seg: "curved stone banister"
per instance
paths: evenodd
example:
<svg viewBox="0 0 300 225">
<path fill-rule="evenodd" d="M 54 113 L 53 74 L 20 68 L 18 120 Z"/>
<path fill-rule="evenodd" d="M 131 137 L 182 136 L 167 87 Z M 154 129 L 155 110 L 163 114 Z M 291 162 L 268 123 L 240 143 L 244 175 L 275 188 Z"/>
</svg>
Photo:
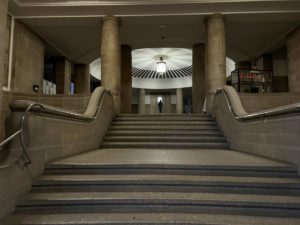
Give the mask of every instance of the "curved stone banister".
<svg viewBox="0 0 300 225">
<path fill-rule="evenodd" d="M 236 119 L 241 122 L 247 122 L 259 120 L 263 120 L 280 117 L 289 116 L 300 113 L 300 103 L 291 104 L 266 110 L 259 111 L 254 113 L 247 113 L 244 108 L 241 102 L 240 98 L 234 88 L 230 86 L 226 86 L 221 89 L 217 89 L 216 95 L 223 93 L 224 95 L 229 109 Z"/>
<path fill-rule="evenodd" d="M 212 114 L 221 128 L 230 144 L 231 149 L 245 152 L 294 164 L 298 167 L 298 171 L 300 175 L 300 138 L 300 103 L 293 104 L 266 110 L 250 113 L 246 112 L 236 91 L 231 86 L 226 86 L 218 91 L 214 96 L 213 104 L 211 110 Z"/>
<path fill-rule="evenodd" d="M 86 110 L 83 114 L 77 113 L 73 111 L 63 109 L 51 106 L 44 104 L 39 104 L 43 106 L 44 107 L 41 107 L 35 106 L 31 108 L 30 112 L 36 112 L 44 116 L 46 116 L 64 119 L 69 120 L 73 120 L 85 122 L 93 121 L 95 118 L 98 111 L 101 106 L 104 94 L 109 94 L 110 96 L 110 91 L 104 89 L 104 87 L 99 87 L 94 90 L 94 91 L 89 102 L 88 106 Z M 35 102 L 24 100 L 17 100 L 10 104 L 10 107 L 11 111 L 15 111 L 16 112 L 21 111 L 25 111 L 27 107 L 33 103 Z"/>
</svg>

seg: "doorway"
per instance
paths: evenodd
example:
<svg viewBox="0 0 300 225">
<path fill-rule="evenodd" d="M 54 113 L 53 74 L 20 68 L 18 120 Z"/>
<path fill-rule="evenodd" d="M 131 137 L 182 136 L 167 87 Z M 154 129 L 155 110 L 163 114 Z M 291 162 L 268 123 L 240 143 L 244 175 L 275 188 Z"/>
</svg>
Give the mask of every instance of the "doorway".
<svg viewBox="0 0 300 225">
<path fill-rule="evenodd" d="M 150 114 L 156 114 L 160 113 L 159 108 L 158 102 L 162 101 L 161 113 L 171 113 L 171 94 L 151 94 L 150 97 Z"/>
</svg>

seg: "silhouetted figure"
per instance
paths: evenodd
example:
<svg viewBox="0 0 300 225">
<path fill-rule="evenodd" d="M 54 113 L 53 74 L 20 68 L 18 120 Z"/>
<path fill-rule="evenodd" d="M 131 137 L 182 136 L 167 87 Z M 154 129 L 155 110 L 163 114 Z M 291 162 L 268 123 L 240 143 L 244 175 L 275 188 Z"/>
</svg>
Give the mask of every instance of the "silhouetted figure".
<svg viewBox="0 0 300 225">
<path fill-rule="evenodd" d="M 160 100 L 158 104 L 160 114 L 162 111 L 163 104 L 161 100 Z"/>
</svg>

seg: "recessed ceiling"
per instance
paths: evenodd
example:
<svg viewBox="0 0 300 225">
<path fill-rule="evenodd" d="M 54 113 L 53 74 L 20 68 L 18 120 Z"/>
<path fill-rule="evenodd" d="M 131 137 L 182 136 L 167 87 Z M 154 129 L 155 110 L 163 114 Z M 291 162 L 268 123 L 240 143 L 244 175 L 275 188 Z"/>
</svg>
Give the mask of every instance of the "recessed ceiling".
<svg viewBox="0 0 300 225">
<path fill-rule="evenodd" d="M 143 49 L 139 49 L 132 51 L 132 76 L 137 78 L 156 79 L 171 79 L 175 78 L 191 76 L 192 74 L 192 50 L 183 48 L 145 48 Z M 161 74 L 157 73 L 157 64 L 160 60 L 160 57 L 165 62 L 166 66 L 166 73 Z"/>
<path fill-rule="evenodd" d="M 131 1 L 127 0 L 113 1 L 91 1 L 27 0 L 10 0 L 9 5 L 9 10 L 16 18 L 24 23 L 48 42 L 59 52 L 75 62 L 89 64 L 100 56 L 101 30 L 101 20 L 104 15 L 116 15 L 121 18 L 122 24 L 120 32 L 121 38 L 121 43 L 130 45 L 133 49 L 166 47 L 185 48 L 191 48 L 195 43 L 205 43 L 205 31 L 204 18 L 208 15 L 215 12 L 224 13 L 226 22 L 226 46 L 227 56 L 237 61 L 251 60 L 263 53 L 270 52 L 285 42 L 285 36 L 300 24 L 300 0 L 275 0 L 271 1 L 249 0 L 191 0 L 185 1 L 173 0 L 147 0 Z"/>
<path fill-rule="evenodd" d="M 259 12 L 261 13 L 284 12 L 299 12 L 300 8 L 300 2 L 297 0 L 184 0 L 186 1 L 178 0 L 112 0 L 108 1 L 92 0 L 9 0 L 9 6 L 11 11 L 14 15 L 19 17 L 34 16 L 50 17 L 51 16 L 94 16 L 96 15 L 101 16 L 105 15 L 128 16 L 164 15 L 185 15 L 189 14 L 200 15 L 200 14 L 205 15 L 217 12 L 225 14 L 235 14 Z"/>
</svg>

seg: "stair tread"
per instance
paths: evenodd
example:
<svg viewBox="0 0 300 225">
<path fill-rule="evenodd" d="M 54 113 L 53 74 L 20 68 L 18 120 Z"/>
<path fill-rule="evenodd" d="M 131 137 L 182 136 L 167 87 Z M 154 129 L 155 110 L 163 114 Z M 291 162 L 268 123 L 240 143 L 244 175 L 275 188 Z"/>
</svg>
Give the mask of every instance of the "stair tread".
<svg viewBox="0 0 300 225">
<path fill-rule="evenodd" d="M 142 146 L 147 147 L 153 147 L 162 145 L 165 146 L 172 146 L 181 148 L 182 147 L 203 147 L 208 146 L 206 147 L 212 146 L 216 146 L 229 147 L 229 144 L 225 142 L 222 143 L 218 142 L 181 142 L 180 145 L 178 143 L 170 142 L 158 142 L 160 141 L 152 142 L 137 142 L 139 141 L 134 142 L 122 141 L 123 142 L 109 141 L 103 141 L 100 146 L 106 146 L 106 147 L 110 145 L 110 146 L 127 147 L 129 146 L 134 147 L 138 147 Z"/>
<path fill-rule="evenodd" d="M 137 130 L 111 130 L 107 132 L 108 136 L 118 134 L 137 135 L 169 135 L 167 136 L 174 135 L 217 135 L 222 135 L 222 132 L 221 132 L 217 130 L 207 130 L 209 131 L 202 130 L 198 131 L 192 130 L 194 131 L 180 130 L 168 130 L 170 131 L 162 130 L 154 130 L 156 131 L 150 130 L 142 130 L 135 129 Z"/>
<path fill-rule="evenodd" d="M 173 116 L 167 116 L 165 117 L 116 117 L 115 116 L 114 121 L 146 121 L 144 120 L 151 121 L 216 121 L 210 117 L 191 117 Z"/>
<path fill-rule="evenodd" d="M 214 124 L 194 124 L 196 125 L 190 124 L 187 125 L 183 124 L 155 124 L 144 124 L 126 125 L 113 124 L 112 123 L 111 128 L 116 129 L 125 129 L 123 128 L 131 129 L 135 129 L 140 128 L 138 129 L 146 128 L 167 129 L 207 129 L 220 129 Z"/>
<path fill-rule="evenodd" d="M 262 217 L 254 216 L 232 215 L 188 213 L 62 213 L 60 214 L 20 215 L 15 215 L 9 219 L 5 225 L 14 225 L 18 224 L 23 225 L 65 225 L 80 225 L 87 224 L 85 225 L 93 224 L 91 225 L 100 224 L 151 224 L 156 225 L 160 224 L 165 225 L 183 224 L 204 225 L 300 225 L 300 219 L 296 218 Z"/>
<path fill-rule="evenodd" d="M 186 202 L 189 203 L 213 202 L 220 203 L 220 202 L 237 203 L 242 202 L 249 205 L 253 203 L 262 203 L 268 205 L 271 207 L 278 207 L 278 204 L 288 205 L 291 204 L 296 205 L 296 207 L 300 209 L 300 196 L 269 195 L 261 194 L 246 194 L 224 193 L 190 192 L 48 192 L 42 193 L 30 193 L 20 199 L 20 201 L 16 204 L 19 206 L 23 205 L 48 204 L 48 201 L 54 201 L 58 204 L 64 202 L 80 201 L 81 202 L 106 202 L 106 201 L 118 203 L 119 202 L 124 202 L 126 203 L 135 202 L 139 204 L 143 204 L 147 201 L 151 202 L 164 203 Z"/>
<path fill-rule="evenodd" d="M 115 116 L 120 117 L 162 117 L 169 116 L 186 117 L 211 117 L 211 115 L 209 114 L 182 114 L 166 113 L 162 113 L 158 114 L 118 114 Z"/>
<path fill-rule="evenodd" d="M 257 171 L 274 172 L 283 172 L 290 173 L 290 172 L 294 173 L 296 172 L 293 167 L 275 166 L 242 166 L 236 165 L 232 166 L 228 165 L 216 165 L 218 164 L 210 165 L 202 165 L 180 164 L 182 165 L 174 164 L 166 164 L 152 163 L 154 164 L 140 162 L 135 164 L 116 162 L 118 163 L 108 163 L 110 164 L 102 163 L 91 163 L 87 164 L 77 163 L 52 163 L 47 165 L 46 169 L 92 169 L 129 169 L 127 168 L 136 169 L 162 169 L 166 170 L 170 169 L 191 170 L 225 170 L 232 171 L 236 170 L 247 171 L 252 171 L 259 172 Z"/>
<path fill-rule="evenodd" d="M 158 140 L 168 140 L 172 141 L 181 140 L 188 140 L 186 141 L 195 140 L 210 140 L 215 141 L 220 140 L 224 141 L 227 139 L 223 137 L 213 137 L 215 136 L 209 137 L 194 137 L 176 136 L 170 136 L 172 137 L 166 136 L 158 136 L 160 137 L 148 135 L 142 136 L 121 136 L 115 135 L 113 136 L 108 136 L 104 138 L 107 140 L 123 139 L 126 140 L 144 140 L 148 141 L 153 139 Z"/>
<path fill-rule="evenodd" d="M 147 174 L 139 175 L 125 174 L 119 175 L 115 175 L 109 174 L 111 175 L 44 175 L 34 182 L 36 184 L 51 182 L 65 183 L 70 182 L 78 182 L 76 183 L 85 182 L 99 182 L 97 181 L 106 182 L 117 182 L 134 182 L 138 181 L 145 182 L 149 181 L 154 182 L 154 181 L 163 182 L 226 182 L 251 184 L 252 183 L 273 184 L 271 183 L 282 184 L 295 184 L 300 185 L 300 180 L 295 178 L 281 178 L 259 177 L 250 177 L 228 176 L 210 176 L 188 175 L 145 175 Z"/>
<path fill-rule="evenodd" d="M 140 121 L 114 121 L 113 120 L 112 125 L 216 125 L 216 122 L 214 121 L 197 121 L 199 120 L 193 121 L 176 121 L 178 120 L 170 121 L 156 121 L 158 120 L 152 121 L 146 120 L 142 120 Z"/>
</svg>

